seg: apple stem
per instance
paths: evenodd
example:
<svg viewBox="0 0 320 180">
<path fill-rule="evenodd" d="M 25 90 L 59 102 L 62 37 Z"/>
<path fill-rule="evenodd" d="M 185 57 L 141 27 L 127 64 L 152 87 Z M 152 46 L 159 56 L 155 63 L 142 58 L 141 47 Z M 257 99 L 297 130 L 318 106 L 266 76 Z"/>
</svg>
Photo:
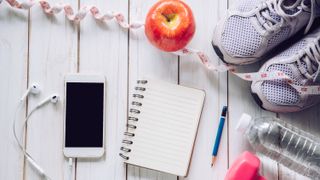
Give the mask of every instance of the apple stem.
<svg viewBox="0 0 320 180">
<path fill-rule="evenodd" d="M 162 13 L 163 16 L 165 17 L 168 22 L 169 22 L 174 18 L 175 14 L 166 14 Z"/>
</svg>

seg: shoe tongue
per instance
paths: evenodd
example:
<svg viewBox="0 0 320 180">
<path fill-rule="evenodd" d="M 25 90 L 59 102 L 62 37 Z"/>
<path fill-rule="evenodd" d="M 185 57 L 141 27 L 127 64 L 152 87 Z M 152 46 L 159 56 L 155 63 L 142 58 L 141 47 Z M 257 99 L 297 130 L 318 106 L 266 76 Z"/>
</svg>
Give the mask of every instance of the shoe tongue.
<svg viewBox="0 0 320 180">
<path fill-rule="evenodd" d="M 292 7 L 296 2 L 297 4 L 297 0 L 283 0 L 282 5 L 285 7 Z M 311 0 L 304 0 L 300 1 L 306 6 L 311 7 Z M 320 0 L 315 0 L 319 2 L 320 2 Z M 298 7 L 300 4 L 299 2 Z"/>
<path fill-rule="evenodd" d="M 303 3 L 305 5 L 309 7 L 310 9 L 311 7 L 311 0 L 304 0 Z"/>
<path fill-rule="evenodd" d="M 282 5 L 286 7 L 289 7 L 293 5 L 298 1 L 296 0 L 284 0 Z"/>
<path fill-rule="evenodd" d="M 281 19 L 281 18 L 277 13 L 276 15 L 275 10 L 266 9 L 266 11 L 270 16 L 271 18 L 279 22 Z M 266 20 L 264 17 L 263 18 Z"/>
<path fill-rule="evenodd" d="M 295 5 L 297 2 L 297 0 L 284 0 L 281 5 L 282 9 L 283 7 L 284 12 L 285 12 L 290 15 L 292 15 L 298 12 L 300 10 L 299 6 L 300 8 L 301 3 L 300 3 L 296 5 Z M 306 6 L 311 7 L 311 1 L 309 0 L 302 0 L 303 4 Z"/>
<path fill-rule="evenodd" d="M 271 18 L 279 22 L 281 19 L 281 17 L 277 14 L 273 12 L 270 11 L 269 14 Z"/>
</svg>

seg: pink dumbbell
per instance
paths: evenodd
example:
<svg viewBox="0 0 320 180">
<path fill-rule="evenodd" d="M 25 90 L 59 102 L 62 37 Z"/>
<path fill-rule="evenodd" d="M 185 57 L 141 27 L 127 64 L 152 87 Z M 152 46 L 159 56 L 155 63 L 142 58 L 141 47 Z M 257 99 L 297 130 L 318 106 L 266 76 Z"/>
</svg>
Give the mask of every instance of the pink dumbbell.
<svg viewBox="0 0 320 180">
<path fill-rule="evenodd" d="M 258 157 L 247 151 L 245 151 L 235 160 L 230 169 L 229 169 L 225 178 L 225 180 L 266 180 L 264 177 L 259 174 L 260 161 Z"/>
</svg>

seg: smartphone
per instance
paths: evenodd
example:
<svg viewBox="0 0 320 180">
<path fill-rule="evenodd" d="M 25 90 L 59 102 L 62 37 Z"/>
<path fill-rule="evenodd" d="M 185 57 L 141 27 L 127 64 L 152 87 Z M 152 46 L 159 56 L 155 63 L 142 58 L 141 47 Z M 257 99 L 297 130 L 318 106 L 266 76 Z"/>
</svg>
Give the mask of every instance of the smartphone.
<svg viewBox="0 0 320 180">
<path fill-rule="evenodd" d="M 105 148 L 105 77 L 100 75 L 82 75 L 77 74 L 73 75 L 67 75 L 65 78 L 65 98 L 64 133 L 64 154 L 66 157 L 89 158 L 100 157 L 104 154 Z"/>
</svg>

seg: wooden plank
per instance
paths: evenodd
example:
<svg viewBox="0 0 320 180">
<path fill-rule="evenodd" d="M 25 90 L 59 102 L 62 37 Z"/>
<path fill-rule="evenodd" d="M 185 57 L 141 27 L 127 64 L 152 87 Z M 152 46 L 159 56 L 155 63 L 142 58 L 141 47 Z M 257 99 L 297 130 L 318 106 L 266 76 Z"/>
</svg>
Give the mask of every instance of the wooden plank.
<svg viewBox="0 0 320 180">
<path fill-rule="evenodd" d="M 124 180 L 126 177 L 125 167 L 122 160 L 118 155 L 123 137 L 122 135 L 125 129 L 127 109 L 127 82 L 128 60 L 128 34 L 127 30 L 123 30 L 114 20 L 106 23 L 97 22 L 92 17 L 88 17 L 80 24 L 80 43 L 79 54 L 80 58 L 79 65 L 79 73 L 99 73 L 106 76 L 106 123 L 106 152 L 105 156 L 98 160 L 84 160 L 78 159 L 76 179 L 79 180 L 85 180 L 92 179 L 97 180 L 101 179 Z M 87 1 L 81 1 L 81 5 L 93 4 L 100 8 L 102 13 L 110 11 L 122 12 L 126 18 L 127 17 L 128 7 L 128 1 L 122 1 L 108 0 L 106 1 L 91 0 Z"/>
<path fill-rule="evenodd" d="M 47 173 L 53 179 L 67 179 L 69 172 L 67 166 L 67 162 L 62 152 L 63 144 L 63 115 L 64 79 L 65 73 L 76 72 L 77 66 L 77 28 L 70 23 L 62 13 L 55 16 L 46 16 L 38 5 L 31 8 L 30 31 L 30 35 L 29 39 L 30 43 L 30 59 L 29 82 L 38 82 L 41 86 L 42 92 L 40 96 L 29 101 L 29 110 L 36 105 L 39 101 L 53 93 L 57 93 L 61 96 L 61 100 L 57 105 L 49 104 L 43 107 L 32 116 L 28 125 L 27 136 L 27 149 L 38 163 Z M 25 179 L 32 180 L 41 179 L 35 171 L 27 163 Z M 73 7 L 77 7 L 77 1 L 67 0 L 64 3 L 70 3 Z M 60 2 L 57 0 L 53 0 L 49 3 L 55 3 Z"/>
<path fill-rule="evenodd" d="M 27 66 L 28 34 L 28 13 L 25 11 L 16 10 L 8 6 L 4 1 L 0 6 L 0 25 L 1 29 L 0 38 L 0 81 L 1 85 L 0 92 L 0 140 L 1 144 L 0 153 L 0 179 L 12 179 L 21 180 L 23 176 L 23 155 L 13 137 L 12 129 L 12 125 L 15 114 L 18 119 L 17 124 L 18 137 L 22 142 L 22 131 L 21 122 L 25 115 L 25 106 L 23 105 L 17 113 L 17 108 L 19 101 L 27 86 Z"/>
<path fill-rule="evenodd" d="M 230 74 L 228 79 L 229 89 L 228 94 L 230 111 L 229 112 L 229 166 L 231 166 L 233 162 L 243 151 L 248 150 L 253 151 L 245 137 L 235 130 L 238 120 L 242 113 L 247 113 L 254 117 L 267 116 L 276 116 L 276 114 L 262 110 L 257 104 L 254 100 L 251 95 L 251 83 L 246 82 L 231 74 Z M 262 162 L 261 169 L 261 173 L 268 179 L 278 179 L 278 166 L 276 162 L 271 160 L 268 158 L 259 158 Z M 239 68 L 239 71 L 244 72 L 256 72 L 262 64 L 260 63 L 256 63 L 254 64 Z M 237 0 L 229 0 L 229 5 L 233 5 Z"/>
<path fill-rule="evenodd" d="M 248 150 L 254 152 L 251 147 L 244 135 L 236 131 L 235 128 L 242 113 L 246 113 L 251 115 L 252 117 L 271 116 L 275 116 L 277 114 L 262 110 L 256 103 L 251 95 L 250 83 L 241 80 L 233 75 L 229 75 L 229 103 L 230 107 L 229 116 L 230 129 L 229 148 L 229 163 L 231 166 L 233 162 L 243 151 Z M 268 158 L 260 158 L 262 163 L 261 167 L 262 173 L 267 179 L 277 179 L 278 175 L 278 167 L 276 162 L 271 160 Z M 251 65 L 251 67 L 246 68 L 242 68 L 244 72 L 256 72 L 258 65 Z"/>
<path fill-rule="evenodd" d="M 137 79 L 145 77 L 159 79 L 174 83 L 178 83 L 178 65 L 177 56 L 163 52 L 162 52 L 151 45 L 146 38 L 143 29 L 138 29 L 140 30 L 131 31 L 129 38 L 129 93 L 135 87 Z M 136 167 L 132 166 L 128 166 L 128 172 L 127 179 L 130 180 L 175 180 L 178 178 L 176 176 Z M 157 0 L 148 1 L 142 0 L 135 0 L 130 2 L 130 20 L 131 22 L 144 20 L 147 13 L 150 8 Z M 131 98 L 129 97 L 129 103 Z"/>
<path fill-rule="evenodd" d="M 214 167 L 211 167 L 211 157 L 212 149 L 215 139 L 219 123 L 222 107 L 227 105 L 227 92 L 228 88 L 227 79 L 227 73 L 216 73 L 210 72 L 201 64 L 196 56 L 182 56 L 180 62 L 180 84 L 206 90 L 206 99 L 201 118 L 191 163 L 189 171 L 189 175 L 185 178 L 181 177 L 179 179 L 189 180 L 206 179 L 224 179 L 228 166 L 228 120 L 226 121 L 219 149 L 219 154 Z M 227 8 L 227 1 L 196 1 L 188 0 L 187 2 L 193 11 L 196 23 L 196 33 L 189 47 L 201 50 L 208 54 L 213 64 L 218 64 L 219 60 L 212 49 L 211 40 L 214 28 L 222 14 L 223 14 Z"/>
</svg>

